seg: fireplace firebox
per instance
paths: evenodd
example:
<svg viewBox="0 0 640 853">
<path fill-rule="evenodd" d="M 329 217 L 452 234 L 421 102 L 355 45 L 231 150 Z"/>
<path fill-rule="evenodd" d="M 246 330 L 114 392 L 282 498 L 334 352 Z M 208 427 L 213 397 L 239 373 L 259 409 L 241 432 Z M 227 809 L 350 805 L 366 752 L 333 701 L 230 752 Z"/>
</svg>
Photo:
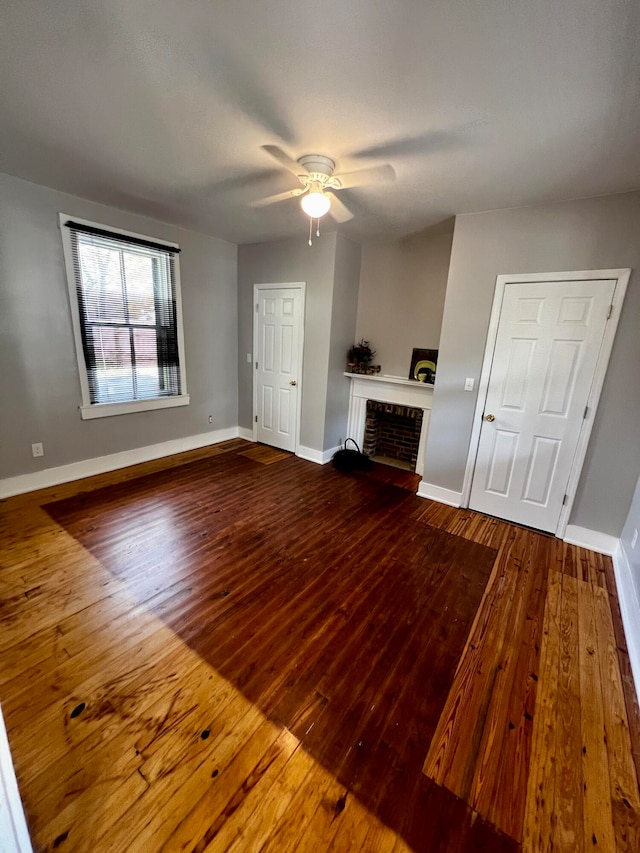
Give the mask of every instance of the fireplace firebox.
<svg viewBox="0 0 640 853">
<path fill-rule="evenodd" d="M 363 452 L 372 458 L 415 471 L 422 427 L 423 409 L 376 401 L 369 399 L 366 404 L 366 413 L 363 446 Z"/>
</svg>

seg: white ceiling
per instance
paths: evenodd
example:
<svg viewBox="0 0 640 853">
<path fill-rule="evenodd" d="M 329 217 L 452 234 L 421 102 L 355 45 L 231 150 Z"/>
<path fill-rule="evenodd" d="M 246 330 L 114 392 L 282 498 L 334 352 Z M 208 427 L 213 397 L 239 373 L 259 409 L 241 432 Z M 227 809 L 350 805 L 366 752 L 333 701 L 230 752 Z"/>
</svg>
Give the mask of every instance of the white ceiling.
<svg viewBox="0 0 640 853">
<path fill-rule="evenodd" d="M 3 0 L 0 22 L 0 170 L 84 197 L 190 227 L 240 243 L 306 232 L 306 221 L 295 200 L 261 210 L 250 207 L 250 200 L 295 187 L 297 179 L 276 167 L 259 146 L 277 143 L 295 158 L 318 151 L 336 159 L 339 172 L 389 162 L 398 174 L 395 183 L 344 192 L 342 198 L 357 212 L 354 221 L 339 227 L 355 238 L 406 236 L 455 214 L 640 188 L 640 2 L 631 0 L 282 0 Z"/>
</svg>

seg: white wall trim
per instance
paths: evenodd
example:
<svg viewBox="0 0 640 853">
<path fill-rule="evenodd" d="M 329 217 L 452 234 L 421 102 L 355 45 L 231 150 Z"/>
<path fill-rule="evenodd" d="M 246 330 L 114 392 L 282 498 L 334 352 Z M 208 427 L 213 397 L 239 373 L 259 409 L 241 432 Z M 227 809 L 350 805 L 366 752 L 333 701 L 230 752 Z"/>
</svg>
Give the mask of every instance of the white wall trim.
<svg viewBox="0 0 640 853">
<path fill-rule="evenodd" d="M 255 442 L 254 434 L 252 429 L 248 429 L 243 427 L 238 427 L 238 437 L 250 441 Z"/>
<path fill-rule="evenodd" d="M 164 442 L 91 459 L 84 460 L 53 468 L 45 469 L 41 471 L 0 480 L 0 499 L 116 470 L 133 465 L 218 443 L 241 436 L 239 427 L 234 426 L 228 428 Z"/>
<path fill-rule="evenodd" d="M 417 493 L 417 496 L 455 507 L 461 507 L 462 493 L 455 491 L 429 483 L 424 480 L 420 482 Z"/>
<path fill-rule="evenodd" d="M 568 524 L 597 409 L 631 271 L 630 269 L 609 269 L 548 273 L 497 275 L 494 297 L 480 379 L 462 491 L 461 506 L 468 507 L 480 436 L 481 422 L 485 406 L 505 287 L 509 283 L 560 281 L 616 280 L 612 301 L 613 311 L 606 325 L 587 404 L 591 415 L 583 420 L 566 490 L 568 497 L 567 503 L 562 507 L 556 531 L 558 537 L 565 538 Z M 592 550 L 601 550 L 593 546 Z"/>
<path fill-rule="evenodd" d="M 614 536 L 578 526 L 574 525 L 567 525 L 563 540 L 568 543 L 610 556 L 614 555 L 618 548 L 619 539 Z"/>
<path fill-rule="evenodd" d="M 637 696 L 640 696 L 640 603 L 634 582 L 630 564 L 622 543 L 619 544 L 613 556 L 613 566 L 625 637 Z"/>
<path fill-rule="evenodd" d="M 25 818 L 11 756 L 9 744 L 3 719 L 0 711 L 0 848 L 7 853 L 32 853 L 32 847 Z"/>
<path fill-rule="evenodd" d="M 168 397 L 139 400 L 116 403 L 102 403 L 80 406 L 81 419 L 85 420 L 131 413 L 167 408 L 186 406 L 190 404 L 190 395 L 182 394 Z"/>
<path fill-rule="evenodd" d="M 323 452 L 302 445 L 298 445 L 296 456 L 305 460 L 319 464 L 323 464 Z"/>
<path fill-rule="evenodd" d="M 326 464 L 330 462 L 335 452 L 341 448 L 338 446 L 325 451 L 321 451 L 311 448 L 305 446 L 299 445 L 296 455 L 300 458 L 322 465 Z"/>
<path fill-rule="evenodd" d="M 342 445 L 338 445 L 338 446 L 331 448 L 328 450 L 323 451 L 323 460 L 322 464 L 326 464 L 331 461 L 334 455 L 338 450 L 342 449 Z"/>
</svg>

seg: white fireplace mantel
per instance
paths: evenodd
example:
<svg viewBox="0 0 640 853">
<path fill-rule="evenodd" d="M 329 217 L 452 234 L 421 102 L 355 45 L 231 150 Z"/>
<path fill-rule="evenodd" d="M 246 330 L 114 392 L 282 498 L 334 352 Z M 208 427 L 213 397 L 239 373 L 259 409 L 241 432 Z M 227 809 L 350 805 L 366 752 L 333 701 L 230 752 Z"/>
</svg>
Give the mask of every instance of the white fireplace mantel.
<svg viewBox="0 0 640 853">
<path fill-rule="evenodd" d="M 351 385 L 348 424 L 348 436 L 353 438 L 362 448 L 366 415 L 366 401 L 371 400 L 403 406 L 423 409 L 423 417 L 416 466 L 416 473 L 423 476 L 424 456 L 433 396 L 433 385 L 391 376 L 371 375 L 344 373 L 351 381 Z"/>
</svg>

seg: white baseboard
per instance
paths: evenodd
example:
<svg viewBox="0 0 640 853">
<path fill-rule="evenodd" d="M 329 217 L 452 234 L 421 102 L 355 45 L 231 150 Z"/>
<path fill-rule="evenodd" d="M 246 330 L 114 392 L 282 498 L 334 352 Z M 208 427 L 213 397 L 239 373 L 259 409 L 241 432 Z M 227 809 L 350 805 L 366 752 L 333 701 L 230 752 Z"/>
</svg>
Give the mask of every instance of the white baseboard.
<svg viewBox="0 0 640 853">
<path fill-rule="evenodd" d="M 21 802 L 4 722 L 0 712 L 0 849 L 9 853 L 32 853 L 32 848 Z"/>
<path fill-rule="evenodd" d="M 444 488 L 433 484 L 428 483 L 422 480 L 419 485 L 417 493 L 419 497 L 425 498 L 451 506 L 456 507 L 460 507 L 462 498 L 462 493 Z"/>
<path fill-rule="evenodd" d="M 322 452 L 305 446 L 299 445 L 296 455 L 301 458 L 307 461 L 313 462 L 318 464 L 322 464 Z"/>
<path fill-rule="evenodd" d="M 250 441 L 254 442 L 253 430 L 242 427 L 238 427 L 238 437 Z"/>
<path fill-rule="evenodd" d="M 335 447 L 325 451 L 319 451 L 315 449 L 300 445 L 299 445 L 297 454 L 296 455 L 302 459 L 323 465 L 328 463 L 332 458 L 336 451 L 340 449 L 340 447 Z"/>
<path fill-rule="evenodd" d="M 340 445 L 323 452 L 323 459 L 322 464 L 326 464 L 331 461 L 334 455 L 337 451 L 341 449 Z"/>
<path fill-rule="evenodd" d="M 574 525 L 567 525 L 563 540 L 571 544 L 610 556 L 614 555 L 618 547 L 619 540 L 617 537 Z"/>
<path fill-rule="evenodd" d="M 625 637 L 634 681 L 637 695 L 640 696 L 640 603 L 638 595 L 640 591 L 636 589 L 630 564 L 623 546 L 620 542 L 613 556 L 613 566 Z"/>
<path fill-rule="evenodd" d="M 117 453 L 85 460 L 33 473 L 0 480 L 0 499 L 104 473 L 137 464 L 222 442 L 239 436 L 240 430 L 236 425 L 228 428 L 173 440 Z"/>
</svg>

